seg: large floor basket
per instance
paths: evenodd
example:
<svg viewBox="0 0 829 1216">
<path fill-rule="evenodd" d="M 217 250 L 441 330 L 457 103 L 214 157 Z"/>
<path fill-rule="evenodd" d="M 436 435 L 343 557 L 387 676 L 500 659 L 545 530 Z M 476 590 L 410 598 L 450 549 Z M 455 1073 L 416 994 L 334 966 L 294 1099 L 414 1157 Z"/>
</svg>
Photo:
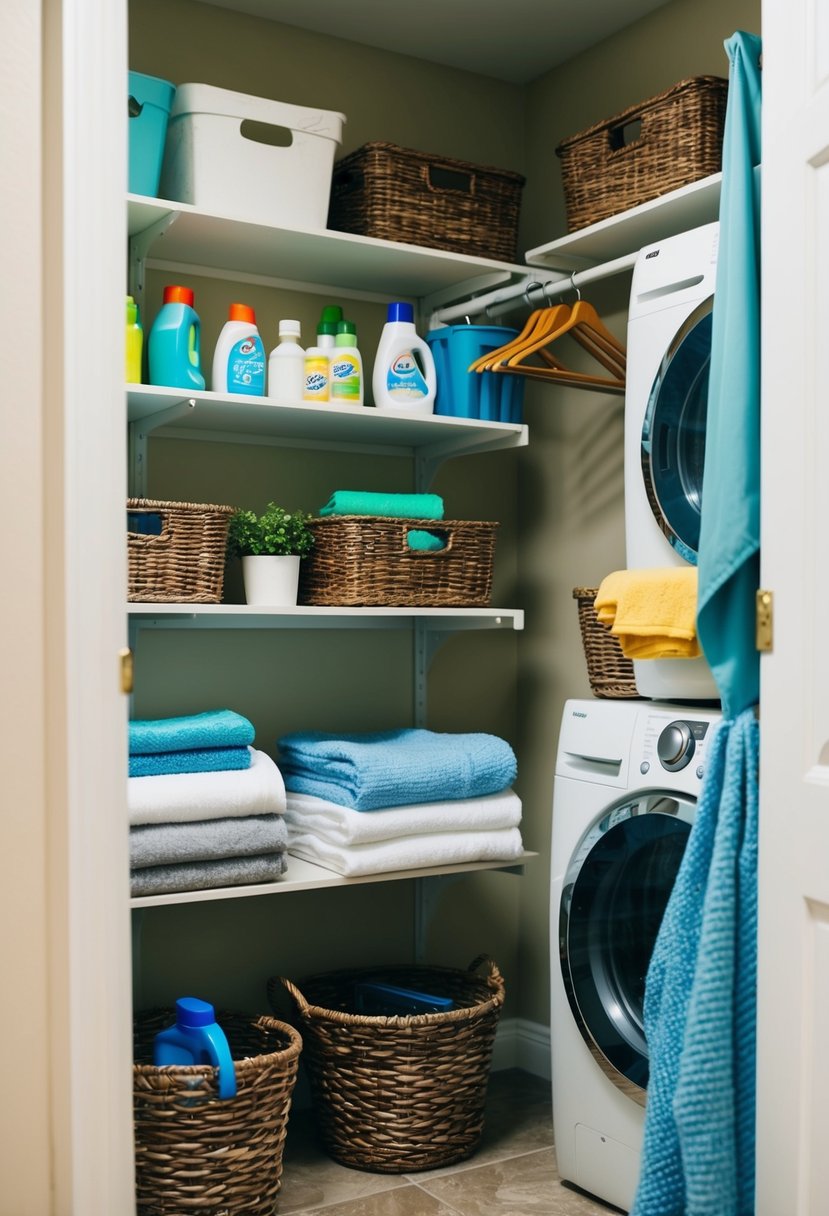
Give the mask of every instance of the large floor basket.
<svg viewBox="0 0 829 1216">
<path fill-rule="evenodd" d="M 302 1043 L 296 1029 L 270 1016 L 219 1015 L 236 1066 L 237 1094 L 233 1100 L 219 1100 L 214 1068 L 206 1065 L 159 1068 L 152 1065 L 152 1045 L 156 1033 L 176 1020 L 171 1010 L 154 1010 L 137 1015 L 134 1025 L 133 1103 L 136 1163 L 136 1204 L 141 1216 L 272 1216 L 281 1181 L 283 1145 Z"/>
<path fill-rule="evenodd" d="M 286 978 L 274 977 L 267 984 L 272 1007 L 277 1008 L 285 990 L 292 996 L 304 1044 L 304 1059 L 309 1075 L 316 1119 L 325 1151 L 345 1166 L 375 1172 L 397 1174 L 445 1166 L 468 1158 L 476 1149 L 483 1131 L 485 1102 L 495 1033 L 504 998 L 504 982 L 496 965 L 482 955 L 467 971 L 427 966 L 403 966 L 332 972 L 310 978 L 300 988 Z M 453 999 L 455 1007 L 446 1012 L 399 1017 L 373 1016 L 354 1012 L 354 984 L 361 980 L 379 981 Z M 486 961 L 488 973 L 477 975 L 475 970 Z"/>
</svg>

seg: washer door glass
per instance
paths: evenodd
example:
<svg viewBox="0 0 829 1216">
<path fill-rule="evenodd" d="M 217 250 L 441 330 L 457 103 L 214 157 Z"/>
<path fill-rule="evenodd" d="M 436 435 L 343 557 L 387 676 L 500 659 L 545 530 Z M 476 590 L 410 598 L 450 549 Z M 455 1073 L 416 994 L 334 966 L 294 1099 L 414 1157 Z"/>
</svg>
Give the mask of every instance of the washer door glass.
<svg viewBox="0 0 829 1216">
<path fill-rule="evenodd" d="M 583 837 L 571 860 L 563 888 L 560 910 L 560 958 L 565 987 L 575 1019 L 597 1062 L 616 1085 L 643 1104 L 648 1080 L 648 1057 L 643 1025 L 645 979 L 657 934 L 684 853 L 696 802 L 677 793 L 654 790 L 627 799 L 609 808 Z"/>
<path fill-rule="evenodd" d="M 713 297 L 709 297 L 688 318 L 674 338 L 663 359 L 651 390 L 643 424 L 641 447 L 641 461 L 647 497 L 657 522 L 674 548 L 688 562 L 696 564 L 699 541 L 712 323 Z"/>
</svg>

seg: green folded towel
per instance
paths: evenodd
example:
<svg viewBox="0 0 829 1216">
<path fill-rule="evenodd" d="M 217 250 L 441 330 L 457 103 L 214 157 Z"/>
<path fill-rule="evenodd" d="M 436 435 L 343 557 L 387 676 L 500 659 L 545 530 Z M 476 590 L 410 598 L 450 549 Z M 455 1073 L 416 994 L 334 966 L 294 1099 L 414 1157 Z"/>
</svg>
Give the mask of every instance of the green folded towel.
<svg viewBox="0 0 829 1216">
<path fill-rule="evenodd" d="M 320 509 L 319 515 L 371 515 L 400 518 L 425 519 L 442 519 L 444 509 L 443 500 L 439 495 L 427 493 L 386 493 L 339 490 L 333 493 L 328 503 Z"/>
</svg>

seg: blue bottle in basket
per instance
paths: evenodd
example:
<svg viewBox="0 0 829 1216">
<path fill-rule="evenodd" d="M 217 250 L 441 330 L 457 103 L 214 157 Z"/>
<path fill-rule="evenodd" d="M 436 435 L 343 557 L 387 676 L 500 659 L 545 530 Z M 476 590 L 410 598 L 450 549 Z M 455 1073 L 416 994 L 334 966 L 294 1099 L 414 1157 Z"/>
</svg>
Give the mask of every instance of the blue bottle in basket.
<svg viewBox="0 0 829 1216">
<path fill-rule="evenodd" d="M 169 1065 L 189 1066 L 207 1064 L 218 1068 L 218 1095 L 221 1100 L 235 1097 L 237 1091 L 235 1069 L 225 1034 L 216 1021 L 213 1005 L 194 997 L 183 997 L 176 1000 L 176 1023 L 158 1033 L 154 1039 L 153 1062 L 158 1067 Z"/>
</svg>

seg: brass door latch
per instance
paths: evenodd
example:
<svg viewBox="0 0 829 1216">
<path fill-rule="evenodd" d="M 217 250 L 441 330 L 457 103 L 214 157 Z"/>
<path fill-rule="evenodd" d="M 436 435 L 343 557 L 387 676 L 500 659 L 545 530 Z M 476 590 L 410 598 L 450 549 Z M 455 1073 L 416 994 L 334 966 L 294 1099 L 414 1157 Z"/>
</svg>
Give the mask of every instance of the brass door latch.
<svg viewBox="0 0 829 1216">
<path fill-rule="evenodd" d="M 758 589 L 756 593 L 756 636 L 755 643 L 757 651 L 766 652 L 772 651 L 773 646 L 773 593 L 768 590 Z"/>
</svg>

